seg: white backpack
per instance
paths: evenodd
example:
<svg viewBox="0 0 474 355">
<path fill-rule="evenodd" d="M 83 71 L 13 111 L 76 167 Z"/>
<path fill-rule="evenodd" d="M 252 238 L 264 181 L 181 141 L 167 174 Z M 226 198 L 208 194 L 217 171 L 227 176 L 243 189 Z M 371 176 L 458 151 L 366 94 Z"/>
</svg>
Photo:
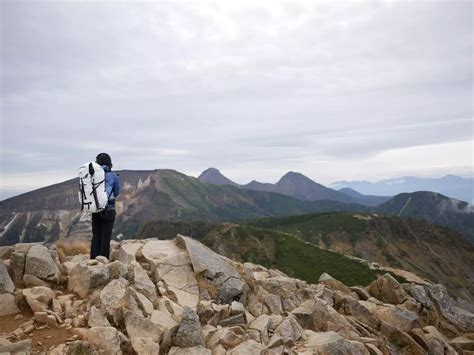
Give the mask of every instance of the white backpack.
<svg viewBox="0 0 474 355">
<path fill-rule="evenodd" d="M 99 212 L 105 209 L 108 202 L 108 198 L 105 187 L 105 173 L 103 168 L 98 164 L 94 162 L 89 162 L 84 164 L 78 169 L 79 183 L 79 199 L 82 205 L 81 209 L 91 213 Z"/>
</svg>

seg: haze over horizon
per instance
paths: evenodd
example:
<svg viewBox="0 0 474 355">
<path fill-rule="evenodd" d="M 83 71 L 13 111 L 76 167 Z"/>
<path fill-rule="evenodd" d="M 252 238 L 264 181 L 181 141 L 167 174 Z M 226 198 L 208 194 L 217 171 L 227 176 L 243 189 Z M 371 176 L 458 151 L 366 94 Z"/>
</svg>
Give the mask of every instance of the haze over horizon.
<svg viewBox="0 0 474 355">
<path fill-rule="evenodd" d="M 212 165 L 233 181 L 243 184 L 255 179 L 264 182 L 276 182 L 286 171 L 296 171 L 326 185 L 338 180 L 378 180 L 407 176 L 442 176 L 448 174 L 473 177 L 474 128 L 472 94 L 472 1 L 431 1 L 411 3 L 393 1 L 349 3 L 320 2 L 212 4 L 167 3 L 63 2 L 1 1 L 1 165 L 0 200 L 12 195 L 75 177 L 76 168 L 102 151 L 110 152 L 116 170 L 170 168 L 195 176 Z"/>
</svg>

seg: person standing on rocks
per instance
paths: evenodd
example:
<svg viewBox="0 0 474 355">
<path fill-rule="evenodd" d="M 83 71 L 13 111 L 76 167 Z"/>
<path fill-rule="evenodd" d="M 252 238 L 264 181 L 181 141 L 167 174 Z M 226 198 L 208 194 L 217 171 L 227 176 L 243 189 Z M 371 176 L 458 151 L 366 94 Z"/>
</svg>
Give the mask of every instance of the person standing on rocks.
<svg viewBox="0 0 474 355">
<path fill-rule="evenodd" d="M 109 258 L 111 237 L 116 215 L 115 204 L 115 199 L 119 196 L 120 192 L 119 175 L 112 171 L 112 166 L 113 168 L 111 157 L 106 153 L 99 153 L 96 158 L 96 163 L 102 166 L 105 172 L 105 187 L 108 198 L 107 206 L 103 211 L 92 214 L 92 231 L 93 235 L 91 243 L 91 251 L 90 256 L 92 260 L 99 255 Z"/>
</svg>

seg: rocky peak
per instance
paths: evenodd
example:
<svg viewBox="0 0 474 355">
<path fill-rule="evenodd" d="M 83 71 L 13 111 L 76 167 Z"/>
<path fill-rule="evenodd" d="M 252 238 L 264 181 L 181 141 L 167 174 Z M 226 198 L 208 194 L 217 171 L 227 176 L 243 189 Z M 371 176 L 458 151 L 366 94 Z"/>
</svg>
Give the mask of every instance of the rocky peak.
<svg viewBox="0 0 474 355">
<path fill-rule="evenodd" d="M 278 270 L 250 263 L 238 263 L 214 252 L 196 240 L 179 235 L 173 240 L 129 240 L 113 244 L 110 261 L 101 256 L 91 261 L 87 255 L 63 256 L 61 261 L 54 251 L 40 245 L 20 244 L 2 250 L 0 268 L 0 307 L 2 317 L 29 318 L 13 324 L 0 341 L 0 353 L 41 351 L 47 354 L 85 353 L 90 354 L 292 354 L 296 353 L 315 354 L 438 354 L 457 354 L 474 347 L 474 314 L 456 307 L 443 286 L 422 281 L 401 284 L 389 274 L 384 274 L 367 287 L 348 287 L 330 276 L 330 270 L 322 276 L 316 285 L 292 278 Z M 31 342 L 37 332 L 48 330 L 68 335 L 45 347 L 41 342 Z M 31 269 L 24 268 L 33 261 L 38 267 Z"/>
<path fill-rule="evenodd" d="M 232 181 L 223 175 L 218 169 L 214 168 L 211 167 L 203 171 L 198 178 L 200 180 L 204 182 L 213 184 L 218 185 L 226 185 L 239 186 L 238 184 Z"/>
</svg>

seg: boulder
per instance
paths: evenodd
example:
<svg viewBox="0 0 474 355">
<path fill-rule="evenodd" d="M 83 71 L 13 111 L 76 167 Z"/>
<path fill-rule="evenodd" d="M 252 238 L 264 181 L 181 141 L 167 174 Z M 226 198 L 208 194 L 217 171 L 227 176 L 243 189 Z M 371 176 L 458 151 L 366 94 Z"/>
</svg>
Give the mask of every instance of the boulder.
<svg viewBox="0 0 474 355">
<path fill-rule="evenodd" d="M 356 346 L 346 339 L 342 337 L 337 333 L 333 331 L 327 332 L 311 332 L 305 344 L 306 348 L 309 352 L 308 353 L 323 355 L 341 354 L 348 355 L 363 355 L 364 353 Z"/>
<path fill-rule="evenodd" d="M 141 293 L 130 287 L 130 291 L 135 298 L 139 306 L 143 311 L 146 315 L 151 316 L 152 312 L 153 314 L 154 307 L 151 301 Z"/>
<path fill-rule="evenodd" d="M 294 343 L 298 340 L 305 338 L 305 334 L 303 329 L 296 320 L 294 316 L 290 314 L 279 326 L 275 329 L 274 334 L 279 335 L 282 339 L 283 344 Z"/>
<path fill-rule="evenodd" d="M 172 347 L 169 352 L 168 354 L 171 355 L 210 355 L 212 354 L 211 350 L 207 349 L 203 346 L 197 346 L 193 347 L 182 348 L 178 347 Z"/>
<path fill-rule="evenodd" d="M 474 314 L 466 310 L 456 307 L 453 299 L 449 295 L 445 287 L 439 283 L 428 288 L 430 295 L 441 315 L 448 320 L 453 323 L 456 327 L 464 332 L 474 332 Z"/>
<path fill-rule="evenodd" d="M 3 261 L 0 260 L 0 294 L 7 293 L 13 293 L 15 289 L 15 286 L 11 278 Z"/>
<path fill-rule="evenodd" d="M 378 329 L 380 322 L 367 308 L 362 305 L 358 301 L 351 297 L 343 294 L 337 291 L 334 297 L 334 308 L 340 313 L 347 315 L 353 316 L 359 321 L 375 329 Z"/>
<path fill-rule="evenodd" d="M 4 316 L 19 313 L 20 311 L 17 306 L 14 295 L 10 293 L 2 293 L 4 294 L 0 294 L 0 316 Z"/>
<path fill-rule="evenodd" d="M 431 308 L 433 307 L 433 303 L 428 294 L 427 290 L 428 289 L 424 286 L 411 283 L 409 284 L 404 284 L 403 286 L 404 290 L 408 292 L 408 294 L 412 296 L 415 300 L 422 304 L 424 308 Z"/>
<path fill-rule="evenodd" d="M 173 340 L 173 344 L 179 347 L 185 348 L 196 347 L 194 346 L 204 345 L 204 340 L 202 331 L 198 316 L 191 308 L 185 307 L 182 315 L 182 319 L 176 334 Z"/>
<path fill-rule="evenodd" d="M 267 347 L 264 345 L 257 342 L 253 340 L 250 339 L 243 342 L 228 352 L 229 355 L 262 355 L 264 354 Z"/>
<path fill-rule="evenodd" d="M 74 329 L 74 332 L 87 341 L 101 350 L 107 355 L 123 355 L 121 348 L 122 343 L 125 343 L 129 340 L 119 331 L 113 327 L 94 327 L 89 329 L 82 328 L 78 328 Z"/>
<path fill-rule="evenodd" d="M 89 265 L 86 260 L 77 264 L 72 268 L 69 276 L 68 289 L 69 291 L 77 293 L 81 298 L 85 298 L 92 290 L 102 287 L 109 281 L 109 271 L 108 266 L 98 262 L 96 265 Z"/>
<path fill-rule="evenodd" d="M 31 339 L 28 339 L 19 341 L 13 343 L 7 340 L 4 342 L 0 343 L 0 354 L 31 354 L 32 348 L 32 341 Z"/>
<path fill-rule="evenodd" d="M 133 349 L 136 353 L 138 355 L 158 355 L 160 352 L 160 346 L 150 338 L 144 337 L 132 337 L 131 340 L 131 344 Z"/>
<path fill-rule="evenodd" d="M 116 260 L 106 265 L 108 266 L 109 274 L 110 279 L 116 279 L 122 277 L 122 278 L 126 278 L 128 273 L 128 270 L 126 265 L 121 262 L 117 260 Z"/>
<path fill-rule="evenodd" d="M 100 292 L 100 301 L 101 303 L 109 314 L 113 314 L 115 310 L 121 309 L 121 308 L 126 306 L 129 300 L 130 296 L 128 289 L 128 281 L 122 278 L 111 280 Z"/>
<path fill-rule="evenodd" d="M 171 314 L 167 309 L 162 309 L 164 310 L 154 310 L 151 316 L 151 322 L 161 325 L 165 330 L 171 333 L 173 333 L 179 327 L 179 323 L 175 320 Z"/>
<path fill-rule="evenodd" d="M 396 279 L 388 273 L 387 273 L 371 283 L 368 287 L 368 292 L 377 299 L 381 301 L 386 302 L 393 304 L 399 304 L 404 302 L 408 297 L 408 296 L 402 287 Z"/>
<path fill-rule="evenodd" d="M 104 327 L 111 326 L 109 322 L 102 311 L 93 306 L 89 309 L 88 318 L 88 326 L 92 328 L 93 327 Z"/>
<path fill-rule="evenodd" d="M 22 290 L 23 296 L 25 297 L 28 304 L 33 312 L 43 312 L 49 309 L 50 304 L 51 304 L 54 297 L 54 292 L 50 288 L 42 286 L 38 286 Z"/>
<path fill-rule="evenodd" d="M 345 294 L 350 295 L 351 291 L 349 287 L 345 286 L 343 283 L 338 280 L 334 279 L 333 277 L 326 273 L 322 273 L 318 281 L 321 285 L 322 284 L 327 286 L 333 290 L 337 290 Z"/>
<path fill-rule="evenodd" d="M 43 286 L 48 287 L 48 283 L 40 279 L 33 275 L 25 274 L 23 276 L 23 285 L 28 288 L 38 286 Z"/>
<path fill-rule="evenodd" d="M 418 326 L 418 315 L 400 306 L 388 306 L 386 307 L 379 307 L 375 312 L 376 316 L 382 321 L 389 324 L 403 332 L 407 332 L 414 328 L 414 327 Z"/>
<path fill-rule="evenodd" d="M 151 338 L 154 342 L 159 343 L 163 337 L 163 329 L 160 324 L 156 324 L 149 319 L 140 316 L 128 310 L 124 311 L 125 325 L 127 333 L 130 338 L 136 337 Z"/>
<path fill-rule="evenodd" d="M 34 244 L 29 250 L 26 256 L 25 263 L 25 274 L 29 274 L 35 276 L 44 281 L 53 282 L 58 282 L 60 273 L 59 269 L 52 257 L 51 253 L 44 245 Z"/>
<path fill-rule="evenodd" d="M 166 286 L 164 290 L 177 299 L 178 303 L 183 306 L 187 306 L 195 309 L 199 301 L 199 290 L 196 279 L 188 253 L 175 244 L 173 240 L 152 240 L 145 243 L 141 250 L 144 258 L 150 265 L 151 270 L 153 271 L 156 283 L 161 280 Z"/>
<path fill-rule="evenodd" d="M 154 302 L 157 297 L 156 288 L 154 284 L 148 276 L 146 272 L 138 263 L 134 262 L 131 266 L 131 272 L 133 283 L 134 288 L 146 296 L 150 301 Z"/>
<path fill-rule="evenodd" d="M 243 293 L 245 284 L 233 262 L 229 259 L 218 254 L 193 239 L 179 235 L 176 239 L 177 244 L 181 246 L 187 250 L 194 272 L 204 275 L 210 284 L 215 285 L 219 290 L 219 297 L 222 303 L 229 303 L 235 298 Z"/>
<path fill-rule="evenodd" d="M 13 280 L 16 286 L 21 287 L 23 287 L 23 276 L 25 268 L 26 253 L 12 252 L 10 256 L 10 268 Z"/>
<path fill-rule="evenodd" d="M 125 241 L 121 243 L 118 253 L 117 259 L 122 263 L 127 265 L 133 263 L 131 262 L 136 262 L 136 257 L 137 251 L 144 245 L 140 242 L 132 241 Z"/>
<path fill-rule="evenodd" d="M 470 334 L 462 336 L 450 340 L 450 344 L 455 347 L 461 349 L 465 351 L 473 351 L 474 353 L 474 334 Z"/>
</svg>

